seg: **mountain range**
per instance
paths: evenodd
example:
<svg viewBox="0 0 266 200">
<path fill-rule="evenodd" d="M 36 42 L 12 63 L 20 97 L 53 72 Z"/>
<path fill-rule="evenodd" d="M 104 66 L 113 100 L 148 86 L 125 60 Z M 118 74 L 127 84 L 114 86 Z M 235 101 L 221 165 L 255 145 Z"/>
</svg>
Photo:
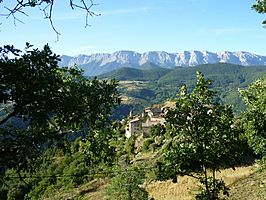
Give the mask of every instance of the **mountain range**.
<svg viewBox="0 0 266 200">
<path fill-rule="evenodd" d="M 59 62 L 59 66 L 72 66 L 76 64 L 80 68 L 84 70 L 84 76 L 94 76 L 99 75 L 118 69 L 125 67 L 138 68 L 138 69 L 149 68 L 163 67 L 164 68 L 173 68 L 177 66 L 188 67 L 203 64 L 224 63 L 228 63 L 241 65 L 245 66 L 260 65 L 266 65 L 266 56 L 257 55 L 247 52 L 241 51 L 237 52 L 223 51 L 215 53 L 207 51 L 185 51 L 178 53 L 168 53 L 164 51 L 151 51 L 143 53 L 142 54 L 134 51 L 118 51 L 110 54 L 108 53 L 100 53 L 88 55 L 79 55 L 74 57 L 63 55 L 61 57 L 61 61 Z"/>
</svg>

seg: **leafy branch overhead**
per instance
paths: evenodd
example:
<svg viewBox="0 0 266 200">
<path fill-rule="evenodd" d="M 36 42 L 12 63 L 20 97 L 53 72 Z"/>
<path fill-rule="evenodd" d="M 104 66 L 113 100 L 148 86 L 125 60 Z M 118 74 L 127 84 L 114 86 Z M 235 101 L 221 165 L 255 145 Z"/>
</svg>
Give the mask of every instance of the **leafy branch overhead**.
<svg viewBox="0 0 266 200">
<path fill-rule="evenodd" d="M 256 0 L 256 2 L 252 7 L 255 11 L 261 14 L 265 14 L 266 12 L 266 0 Z M 265 27 L 266 25 L 266 21 L 265 19 L 262 23 Z"/>
<path fill-rule="evenodd" d="M 3 155 L 0 160 L 0 166 L 9 167 L 17 167 L 22 168 L 27 166 L 27 159 L 31 160 L 37 155 L 32 155 L 33 152 L 37 153 L 49 142 L 58 142 L 65 138 L 67 134 L 80 131 L 87 135 L 90 130 L 97 130 L 105 126 L 108 121 L 108 117 L 111 113 L 113 107 L 120 101 L 117 89 L 117 82 L 113 80 L 109 81 L 101 81 L 96 79 L 90 80 L 86 79 L 76 67 L 71 68 L 65 67 L 62 68 L 58 67 L 59 56 L 53 53 L 47 44 L 43 50 L 32 49 L 31 45 L 27 44 L 25 53 L 16 49 L 12 46 L 5 46 L 0 49 L 0 101 L 5 112 L 0 119 L 0 154 Z M 19 128 L 13 120 L 16 120 L 25 127 Z M 15 58 L 8 58 L 11 53 L 15 54 Z M 15 125 L 11 129 L 9 125 Z"/>
<path fill-rule="evenodd" d="M 14 20 L 14 22 L 15 26 L 17 21 L 18 22 L 23 23 L 23 21 L 18 18 L 17 15 L 20 14 L 27 16 L 28 16 L 27 12 L 24 10 L 27 8 L 37 8 L 41 11 L 43 12 L 44 16 L 45 19 L 49 20 L 52 28 L 55 32 L 57 36 L 57 40 L 59 39 L 60 33 L 56 28 L 54 25 L 53 20 L 53 12 L 55 1 L 56 0 L 16 0 L 14 6 L 12 7 L 5 7 L 5 9 L 9 12 L 5 14 L 1 13 L 0 12 L 0 16 L 4 16 L 8 18 L 12 16 Z M 75 0 L 69 0 L 69 5 L 72 10 L 77 9 L 79 9 L 85 11 L 86 15 L 85 27 L 89 26 L 88 19 L 89 17 L 98 16 L 100 15 L 98 14 L 93 11 L 92 12 L 92 7 L 96 5 L 98 5 L 93 2 L 93 0 L 89 0 L 89 4 L 86 0 L 79 0 L 81 1 Z M 6 0 L 0 0 L 0 3 L 6 2 Z"/>
</svg>

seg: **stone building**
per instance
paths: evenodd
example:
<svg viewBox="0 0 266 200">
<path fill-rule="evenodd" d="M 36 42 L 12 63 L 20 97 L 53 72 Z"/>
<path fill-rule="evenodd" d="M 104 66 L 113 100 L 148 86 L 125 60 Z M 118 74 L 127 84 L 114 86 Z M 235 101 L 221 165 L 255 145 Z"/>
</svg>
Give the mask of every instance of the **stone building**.
<svg viewBox="0 0 266 200">
<path fill-rule="evenodd" d="M 139 117 L 135 117 L 135 118 L 131 120 L 127 123 L 126 128 L 125 136 L 128 138 L 129 138 L 133 135 L 138 134 L 136 133 L 141 133 L 142 127 L 142 123 L 140 118 Z"/>
</svg>

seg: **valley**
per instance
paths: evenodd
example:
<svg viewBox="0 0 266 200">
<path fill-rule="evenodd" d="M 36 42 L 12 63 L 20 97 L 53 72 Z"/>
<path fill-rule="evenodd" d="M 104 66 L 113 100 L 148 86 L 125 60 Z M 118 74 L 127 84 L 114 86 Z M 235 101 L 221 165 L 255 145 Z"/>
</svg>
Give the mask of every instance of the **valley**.
<svg viewBox="0 0 266 200">
<path fill-rule="evenodd" d="M 160 68 L 161 67 L 145 69 L 123 68 L 98 76 L 99 79 L 115 79 L 119 80 L 119 90 L 122 96 L 122 105 L 115 111 L 115 115 L 122 117 L 125 117 L 132 111 L 137 114 L 143 110 L 143 108 L 175 98 L 179 87 L 186 84 L 190 90 L 195 86 L 195 75 L 197 71 L 201 71 L 207 79 L 213 80 L 211 87 L 212 90 L 217 92 L 217 101 L 228 105 L 232 105 L 234 112 L 238 114 L 245 110 L 245 106 L 240 97 L 238 90 L 246 87 L 253 81 L 265 75 L 266 73 L 266 66 L 244 66 L 225 63 L 218 63 L 216 64 L 208 64 L 191 67 L 177 67 L 172 69 Z"/>
</svg>

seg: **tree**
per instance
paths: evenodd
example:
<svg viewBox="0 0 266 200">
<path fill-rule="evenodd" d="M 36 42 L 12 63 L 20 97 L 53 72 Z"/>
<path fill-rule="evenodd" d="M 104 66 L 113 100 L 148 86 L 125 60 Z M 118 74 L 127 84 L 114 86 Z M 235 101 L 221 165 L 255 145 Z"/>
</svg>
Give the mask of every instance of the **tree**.
<svg viewBox="0 0 266 200">
<path fill-rule="evenodd" d="M 241 157 L 241 143 L 239 137 L 239 132 L 234 126 L 234 116 L 231 107 L 227 106 L 223 106 L 218 103 L 214 102 L 214 97 L 215 93 L 207 88 L 212 82 L 209 80 L 205 80 L 201 72 L 197 72 L 197 83 L 195 89 L 190 93 L 188 93 L 186 86 L 181 87 L 176 100 L 176 108 L 168 111 L 166 117 L 166 132 L 172 137 L 172 143 L 167 152 L 163 155 L 163 159 L 158 163 L 159 173 L 159 179 L 172 178 L 175 182 L 177 174 L 191 176 L 199 180 L 202 184 L 204 188 L 202 192 L 196 196 L 196 199 L 205 199 L 210 200 L 219 199 L 219 194 L 221 190 L 226 194 L 228 193 L 223 180 L 216 180 L 216 172 L 225 167 L 233 167 Z"/>
<path fill-rule="evenodd" d="M 248 139 L 249 144 L 256 154 L 260 155 L 265 157 L 266 155 L 266 99 L 266 77 L 259 79 L 251 84 L 248 88 L 244 90 L 240 90 L 240 93 L 244 101 L 247 106 L 247 110 L 244 115 L 246 120 L 246 135 Z"/>
<path fill-rule="evenodd" d="M 28 15 L 25 10 L 27 8 L 36 8 L 43 12 L 44 16 L 44 18 L 49 20 L 52 28 L 55 32 L 57 36 L 57 41 L 59 38 L 60 33 L 59 33 L 55 27 L 53 21 L 53 11 L 55 0 L 14 0 L 14 7 L 8 8 L 10 7 L 5 7 L 7 10 L 7 14 L 1 13 L 1 16 L 6 16 L 4 17 L 8 18 L 12 16 L 14 20 L 15 25 L 17 21 L 18 22 L 24 23 L 16 16 L 19 14 L 25 15 L 28 16 Z M 93 1 L 94 0 L 90 0 L 88 4 L 86 0 L 79 0 L 81 1 L 75 0 L 69 0 L 69 5 L 72 10 L 76 9 L 80 9 L 86 12 L 86 18 L 85 27 L 89 26 L 88 25 L 88 17 L 99 16 L 99 14 L 96 14 L 93 10 L 92 12 L 92 7 L 96 5 Z M 0 4 L 6 2 L 6 0 L 0 0 Z"/>
<path fill-rule="evenodd" d="M 59 56 L 53 54 L 48 45 L 45 45 L 43 50 L 33 49 L 28 43 L 25 52 L 16 49 L 12 46 L 6 46 L 0 49 L 0 102 L 3 104 L 1 109 L 3 113 L 0 119 L 0 162 L 1 172 L 3 173 L 9 168 L 15 168 L 18 172 L 23 169 L 28 169 L 30 163 L 35 159 L 50 145 L 57 144 L 61 144 L 64 139 L 67 139 L 69 134 L 75 134 L 80 131 L 85 137 L 88 133 L 94 133 L 90 130 L 99 130 L 107 125 L 108 119 L 113 107 L 120 102 L 119 95 L 117 89 L 117 82 L 113 80 L 109 81 L 102 81 L 95 79 L 89 80 L 82 76 L 82 71 L 78 70 L 77 67 L 71 68 L 66 67 L 62 68 L 58 67 Z M 9 58 L 9 54 L 13 54 L 13 58 Z"/>
<path fill-rule="evenodd" d="M 266 12 L 266 0 L 256 0 L 256 2 L 252 7 L 255 11 L 261 14 L 265 14 Z M 266 21 L 265 19 L 262 23 L 265 27 L 266 25 Z"/>
<path fill-rule="evenodd" d="M 142 185 L 145 179 L 145 175 L 144 170 L 136 167 L 132 167 L 123 171 L 118 171 L 115 175 L 111 180 L 110 184 L 107 190 L 108 199 L 123 200 L 144 200 L 148 199 L 148 193 L 145 189 L 140 187 L 140 185 Z"/>
</svg>

